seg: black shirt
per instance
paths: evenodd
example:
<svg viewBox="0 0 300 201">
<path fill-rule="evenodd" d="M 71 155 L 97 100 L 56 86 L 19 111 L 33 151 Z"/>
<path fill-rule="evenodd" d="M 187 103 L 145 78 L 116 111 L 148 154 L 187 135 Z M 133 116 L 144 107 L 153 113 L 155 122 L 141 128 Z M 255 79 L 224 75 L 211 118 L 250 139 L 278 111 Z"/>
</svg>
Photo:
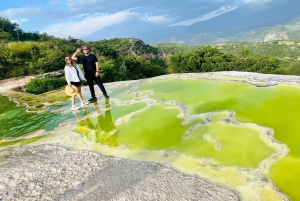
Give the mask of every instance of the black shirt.
<svg viewBox="0 0 300 201">
<path fill-rule="evenodd" d="M 78 62 L 82 63 L 84 68 L 85 75 L 94 76 L 95 76 L 96 70 L 96 64 L 94 63 L 98 62 L 98 60 L 96 56 L 92 54 L 90 54 L 87 56 L 84 55 L 78 56 L 77 57 Z"/>
</svg>

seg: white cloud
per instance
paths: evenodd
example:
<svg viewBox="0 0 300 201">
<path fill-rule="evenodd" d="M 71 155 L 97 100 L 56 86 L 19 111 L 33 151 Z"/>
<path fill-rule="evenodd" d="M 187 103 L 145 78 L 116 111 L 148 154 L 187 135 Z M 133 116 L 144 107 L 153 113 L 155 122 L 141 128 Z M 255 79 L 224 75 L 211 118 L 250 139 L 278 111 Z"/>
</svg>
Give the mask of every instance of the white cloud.
<svg viewBox="0 0 300 201">
<path fill-rule="evenodd" d="M 162 23 L 167 22 L 172 20 L 173 19 L 169 19 L 165 16 L 167 15 L 148 16 L 147 12 L 145 15 L 145 16 L 142 17 L 142 20 L 155 23 Z"/>
<path fill-rule="evenodd" d="M 268 2 L 273 0 L 244 0 L 245 3 L 255 3 Z"/>
<path fill-rule="evenodd" d="M 21 7 L 23 8 L 18 8 L 8 9 L 4 11 L 0 12 L 0 16 L 4 16 L 10 18 L 10 19 L 17 18 L 24 18 L 24 16 L 28 17 L 30 16 L 34 16 L 40 13 L 41 13 L 41 9 L 37 7 Z"/>
<path fill-rule="evenodd" d="M 125 20 L 129 16 L 134 14 L 136 13 L 133 13 L 128 10 L 125 11 L 116 13 L 108 15 L 100 15 L 98 14 L 86 17 L 80 20 L 76 21 L 72 21 L 64 22 L 49 26 L 44 29 L 45 30 L 39 31 L 42 33 L 46 32 L 47 34 L 52 35 L 59 37 L 66 37 L 70 36 L 76 38 L 81 38 L 89 35 L 97 31 L 102 29 L 107 26 L 120 23 Z"/>
<path fill-rule="evenodd" d="M 90 7 L 94 5 L 92 4 L 96 4 L 99 5 L 96 3 L 103 2 L 105 1 L 103 0 L 88 0 L 90 1 L 84 0 L 66 0 L 66 2 L 65 2 L 67 6 L 68 6 L 71 11 L 77 11 L 82 9 L 82 7 Z"/>
<path fill-rule="evenodd" d="M 86 5 L 87 3 L 89 4 L 93 4 L 104 1 L 102 0 L 89 0 L 88 2 L 85 0 L 66 0 L 66 4 L 70 6 Z"/>
<path fill-rule="evenodd" d="M 169 26 L 175 26 L 179 25 L 188 26 L 193 24 L 199 21 L 204 21 L 215 17 L 222 14 L 233 10 L 237 8 L 236 6 L 232 7 L 230 6 L 224 7 L 224 6 L 219 9 L 214 11 L 213 11 L 201 16 L 201 17 L 184 21 L 172 24 Z"/>
<path fill-rule="evenodd" d="M 23 23 L 28 21 L 28 19 L 22 18 L 19 19 L 15 20 L 17 19 L 13 20 L 15 19 L 11 20 L 11 22 L 18 23 L 16 24 L 21 25 Z"/>
<path fill-rule="evenodd" d="M 37 16 L 41 13 L 42 13 L 42 10 L 40 8 L 36 7 L 31 7 L 33 8 L 28 7 L 24 7 L 22 8 L 18 8 L 8 9 L 4 11 L 0 12 L 0 16 L 7 17 L 8 17 L 11 22 L 15 22 L 19 25 L 21 26 L 25 23 L 29 21 L 29 18 Z"/>
</svg>

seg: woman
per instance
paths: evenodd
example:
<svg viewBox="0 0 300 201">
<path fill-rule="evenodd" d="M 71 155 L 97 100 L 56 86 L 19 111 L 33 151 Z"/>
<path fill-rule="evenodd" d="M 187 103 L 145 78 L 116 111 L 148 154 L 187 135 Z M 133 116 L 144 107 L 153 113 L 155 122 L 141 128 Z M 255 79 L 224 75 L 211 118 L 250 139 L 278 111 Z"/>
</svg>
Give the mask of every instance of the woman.
<svg viewBox="0 0 300 201">
<path fill-rule="evenodd" d="M 74 63 L 70 56 L 66 56 L 65 59 L 66 65 L 64 69 L 65 73 L 65 77 L 69 87 L 72 87 L 72 85 L 76 87 L 77 87 L 78 93 L 77 93 L 81 103 L 81 107 L 85 107 L 83 106 L 90 104 L 83 101 L 81 90 L 81 85 L 80 80 L 86 81 L 82 72 L 78 65 Z M 76 94 L 74 95 L 72 95 L 72 100 L 71 98 L 72 105 L 71 109 L 72 111 L 80 109 L 80 107 L 77 107 L 75 104 L 75 98 Z"/>
</svg>

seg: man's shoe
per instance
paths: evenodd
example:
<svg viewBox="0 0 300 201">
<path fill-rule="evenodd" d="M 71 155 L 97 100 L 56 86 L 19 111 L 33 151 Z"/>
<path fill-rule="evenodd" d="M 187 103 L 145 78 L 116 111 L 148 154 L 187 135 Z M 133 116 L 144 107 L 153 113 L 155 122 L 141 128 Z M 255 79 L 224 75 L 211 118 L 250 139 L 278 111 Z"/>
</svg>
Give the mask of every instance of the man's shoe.
<svg viewBox="0 0 300 201">
<path fill-rule="evenodd" d="M 87 101 L 92 102 L 98 101 L 97 100 L 97 98 L 95 97 L 93 98 L 92 98 Z"/>
<path fill-rule="evenodd" d="M 108 95 L 104 95 L 105 99 L 109 99 L 110 97 Z"/>
</svg>

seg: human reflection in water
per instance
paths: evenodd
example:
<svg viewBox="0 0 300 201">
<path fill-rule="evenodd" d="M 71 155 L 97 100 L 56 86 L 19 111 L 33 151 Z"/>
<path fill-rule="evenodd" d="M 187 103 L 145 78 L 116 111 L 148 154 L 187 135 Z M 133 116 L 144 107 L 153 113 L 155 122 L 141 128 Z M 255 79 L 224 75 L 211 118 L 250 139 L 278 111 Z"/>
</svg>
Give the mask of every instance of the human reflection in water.
<svg viewBox="0 0 300 201">
<path fill-rule="evenodd" d="M 113 147 L 118 146 L 117 138 L 118 136 L 118 131 L 116 127 L 113 122 L 110 108 L 110 104 L 109 99 L 106 99 L 106 111 L 103 113 L 102 113 L 97 117 L 98 121 L 98 126 L 99 126 L 101 130 L 100 134 L 99 132 L 96 132 L 96 140 L 97 142 L 102 144 L 106 143 L 111 146 Z"/>
<path fill-rule="evenodd" d="M 86 115 L 87 113 L 85 106 L 84 108 L 80 109 L 82 110 L 77 110 L 71 112 L 78 118 L 82 118 L 81 117 Z"/>
<path fill-rule="evenodd" d="M 97 117 L 97 122 L 95 125 L 88 117 L 84 120 L 79 121 L 78 127 L 78 131 L 83 133 L 87 138 L 89 140 L 94 140 L 98 143 L 103 144 L 107 144 L 113 147 L 120 145 L 117 143 L 118 131 L 112 120 L 112 117 L 110 109 L 110 104 L 108 98 L 106 101 L 106 108 L 105 112 L 103 112 L 99 109 L 98 104 L 96 101 L 94 104 L 95 109 L 100 113 Z"/>
</svg>

